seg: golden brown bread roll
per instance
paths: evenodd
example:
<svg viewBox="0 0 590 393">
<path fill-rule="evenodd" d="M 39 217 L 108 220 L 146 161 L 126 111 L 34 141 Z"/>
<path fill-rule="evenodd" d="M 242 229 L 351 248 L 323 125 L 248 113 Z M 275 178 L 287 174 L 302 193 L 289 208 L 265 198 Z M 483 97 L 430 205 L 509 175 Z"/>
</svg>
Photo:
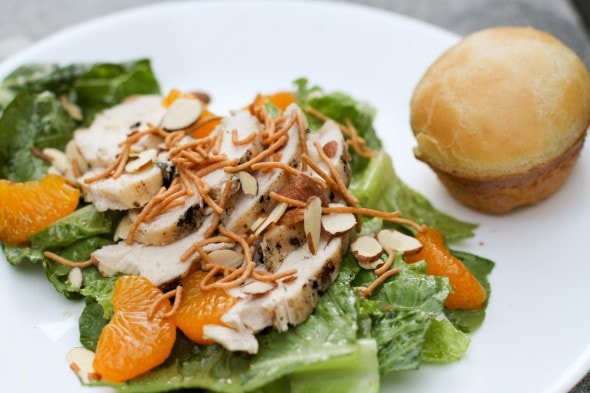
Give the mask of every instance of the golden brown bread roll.
<svg viewBox="0 0 590 393">
<path fill-rule="evenodd" d="M 575 53 L 551 35 L 531 28 L 519 27 L 497 27 L 475 33 L 465 38 L 447 51 L 431 65 L 416 87 L 411 100 L 411 125 L 418 144 L 414 151 L 415 156 L 429 165 L 452 194 L 465 204 L 480 211 L 495 213 L 507 212 L 519 206 L 535 203 L 547 197 L 561 186 L 569 175 L 582 147 L 590 120 L 590 77 L 585 66 Z"/>
</svg>

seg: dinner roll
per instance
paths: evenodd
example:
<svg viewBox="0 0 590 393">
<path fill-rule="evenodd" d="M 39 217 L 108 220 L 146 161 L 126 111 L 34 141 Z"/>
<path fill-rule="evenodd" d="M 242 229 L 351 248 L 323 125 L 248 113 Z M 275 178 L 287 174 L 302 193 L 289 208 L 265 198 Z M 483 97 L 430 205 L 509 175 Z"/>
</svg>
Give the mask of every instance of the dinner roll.
<svg viewBox="0 0 590 393">
<path fill-rule="evenodd" d="M 549 34 L 527 27 L 498 27 L 480 31 L 468 36 L 440 56 L 430 67 L 416 86 L 411 101 L 411 126 L 417 141 L 414 155 L 429 165 L 452 194 L 466 205 L 483 212 L 504 213 L 522 205 L 533 204 L 549 196 L 563 184 L 569 175 L 582 147 L 590 120 L 590 77 L 584 64 L 572 50 Z"/>
</svg>

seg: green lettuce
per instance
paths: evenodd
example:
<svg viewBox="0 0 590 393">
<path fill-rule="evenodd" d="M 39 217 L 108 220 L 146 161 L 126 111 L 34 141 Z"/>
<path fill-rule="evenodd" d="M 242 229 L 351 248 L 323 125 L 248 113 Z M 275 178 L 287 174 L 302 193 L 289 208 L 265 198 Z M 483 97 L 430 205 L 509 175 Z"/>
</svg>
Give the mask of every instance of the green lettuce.
<svg viewBox="0 0 590 393">
<path fill-rule="evenodd" d="M 34 154 L 33 149 L 42 149 L 48 147 L 52 147 L 63 150 L 70 139 L 76 123 L 61 106 L 54 94 L 49 92 L 33 93 L 23 91 L 10 103 L 0 118 L 0 177 L 16 181 L 24 181 L 41 178 L 45 175 L 49 164 Z"/>
<path fill-rule="evenodd" d="M 86 297 L 86 304 L 80 316 L 78 323 L 80 334 L 80 342 L 83 346 L 92 351 L 96 351 L 98 340 L 103 329 L 109 321 L 109 316 L 105 317 L 104 309 L 97 301 L 90 297 Z"/>
<path fill-rule="evenodd" d="M 426 333 L 421 355 L 422 362 L 439 363 L 445 363 L 460 360 L 468 349 L 471 339 L 465 333 L 458 329 L 449 321 L 445 319 L 436 319 L 432 321 L 430 326 Z"/>
<path fill-rule="evenodd" d="M 14 98 L 20 92 L 25 91 L 31 93 L 40 93 L 44 91 L 49 91 L 59 95 L 66 92 L 72 85 L 74 81 L 88 71 L 90 65 L 84 64 L 76 64 L 64 66 L 60 66 L 56 64 L 44 64 L 37 63 L 22 65 L 9 74 L 0 84 L 0 113 Z"/>
<path fill-rule="evenodd" d="M 474 235 L 475 224 L 459 220 L 437 209 L 422 195 L 409 187 L 398 177 L 393 167 L 391 159 L 387 153 L 380 151 L 372 158 L 364 171 L 353 175 L 350 191 L 360 200 L 360 205 L 383 211 L 398 211 L 402 212 L 403 217 L 414 221 L 420 224 L 425 224 L 439 229 L 444 235 L 447 241 L 452 242 L 471 237 Z"/>
<path fill-rule="evenodd" d="M 86 205 L 29 237 L 32 246 L 38 248 L 45 250 L 56 250 L 67 246 L 79 240 L 94 236 L 109 235 L 113 234 L 121 217 L 121 212 L 113 211 L 98 212 L 93 205 Z"/>
</svg>

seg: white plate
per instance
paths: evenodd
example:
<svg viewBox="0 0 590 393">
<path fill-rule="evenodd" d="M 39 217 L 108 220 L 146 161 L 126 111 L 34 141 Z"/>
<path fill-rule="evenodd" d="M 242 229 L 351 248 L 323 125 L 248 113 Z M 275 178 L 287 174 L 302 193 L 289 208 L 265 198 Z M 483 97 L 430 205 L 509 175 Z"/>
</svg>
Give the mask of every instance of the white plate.
<svg viewBox="0 0 590 393">
<path fill-rule="evenodd" d="M 9 59 L 0 66 L 2 76 L 21 63 L 32 61 L 116 61 L 146 56 L 151 58 L 163 88 L 204 89 L 213 94 L 216 112 L 242 106 L 258 92 L 270 92 L 291 86 L 290 82 L 301 75 L 329 89 L 341 89 L 372 103 L 378 110 L 377 127 L 401 177 L 439 207 L 459 217 L 481 223 L 476 238 L 460 246 L 498 262 L 491 278 L 493 290 L 486 323 L 475 335 L 466 358 L 456 364 L 426 367 L 414 372 L 398 373 L 383 379 L 383 392 L 487 392 L 566 392 L 590 368 L 590 303 L 586 291 L 590 268 L 588 252 L 583 240 L 590 217 L 590 157 L 586 149 L 566 186 L 551 199 L 539 205 L 501 217 L 483 216 L 463 207 L 450 198 L 427 167 L 412 157 L 413 138 L 408 125 L 409 100 L 413 87 L 430 63 L 459 37 L 408 18 L 368 8 L 333 3 L 289 2 L 230 2 L 166 3 L 115 14 L 62 32 Z M 82 305 L 64 300 L 34 267 L 14 268 L 0 260 L 0 342 L 2 391 L 31 393 L 43 391 L 100 392 L 105 390 L 81 388 L 65 362 L 66 350 L 77 344 L 77 321 Z"/>
</svg>

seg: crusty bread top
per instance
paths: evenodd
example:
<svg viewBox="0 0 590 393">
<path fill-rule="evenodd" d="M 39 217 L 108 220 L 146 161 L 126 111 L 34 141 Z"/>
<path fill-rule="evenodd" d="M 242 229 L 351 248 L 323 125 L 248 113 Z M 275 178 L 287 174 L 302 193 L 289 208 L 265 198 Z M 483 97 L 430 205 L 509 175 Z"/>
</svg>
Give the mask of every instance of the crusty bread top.
<svg viewBox="0 0 590 393">
<path fill-rule="evenodd" d="M 577 141 L 585 132 L 590 120 L 590 77 L 585 66 L 575 53 L 551 35 L 531 28 L 519 27 L 498 27 L 480 31 L 468 36 L 447 51 L 429 68 L 416 87 L 411 102 L 411 125 L 418 143 L 414 155 L 442 170 L 459 175 L 492 177 L 520 173 L 559 156 Z"/>
</svg>

